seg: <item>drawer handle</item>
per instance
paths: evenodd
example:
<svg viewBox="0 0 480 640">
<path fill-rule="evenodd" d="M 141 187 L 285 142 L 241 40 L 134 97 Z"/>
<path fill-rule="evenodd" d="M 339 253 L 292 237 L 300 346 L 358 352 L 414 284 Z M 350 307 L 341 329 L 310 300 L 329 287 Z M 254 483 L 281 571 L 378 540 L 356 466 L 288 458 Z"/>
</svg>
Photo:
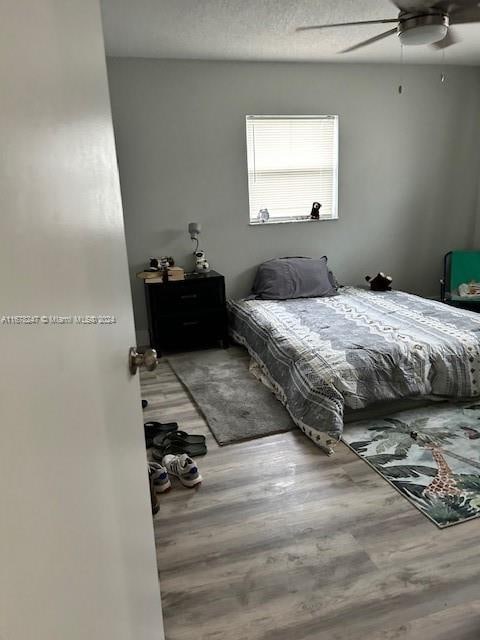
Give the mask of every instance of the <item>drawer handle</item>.
<svg viewBox="0 0 480 640">
<path fill-rule="evenodd" d="M 194 326 L 200 324 L 200 321 L 196 320 L 197 321 L 185 321 L 181 324 L 186 327 L 189 326 Z"/>
<path fill-rule="evenodd" d="M 198 294 L 194 293 L 192 294 L 185 294 L 180 296 L 180 299 L 184 300 L 189 299 L 194 299 L 198 297 Z"/>
</svg>

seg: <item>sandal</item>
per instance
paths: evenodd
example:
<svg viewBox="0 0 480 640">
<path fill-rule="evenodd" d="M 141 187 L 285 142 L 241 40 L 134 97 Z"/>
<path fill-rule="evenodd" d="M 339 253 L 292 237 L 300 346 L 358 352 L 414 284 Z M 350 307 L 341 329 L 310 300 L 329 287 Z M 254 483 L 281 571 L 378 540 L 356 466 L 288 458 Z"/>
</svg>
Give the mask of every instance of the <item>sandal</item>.
<svg viewBox="0 0 480 640">
<path fill-rule="evenodd" d="M 172 454 L 176 455 L 180 455 L 184 453 L 190 457 L 194 457 L 196 458 L 207 454 L 207 448 L 205 443 L 189 444 L 181 444 L 181 441 L 177 441 L 173 442 L 169 440 L 167 440 L 165 448 L 163 449 L 164 455 Z"/>
<path fill-rule="evenodd" d="M 170 440 L 180 441 L 184 444 L 205 444 L 206 440 L 205 435 L 195 435 L 189 434 L 184 431 L 178 430 L 168 436 Z"/>
<path fill-rule="evenodd" d="M 151 421 L 144 423 L 144 428 L 146 447 L 150 448 L 153 444 L 154 439 L 159 436 L 163 437 L 174 432 L 178 430 L 178 423 L 174 422 L 170 423 L 162 423 L 155 421 Z"/>
<path fill-rule="evenodd" d="M 171 454 L 176 455 L 180 455 L 184 453 L 191 457 L 197 457 L 206 455 L 207 451 L 205 436 L 190 435 L 182 431 L 176 432 L 156 437 L 153 442 L 154 448 L 152 454 L 157 461 L 165 455 Z"/>
<path fill-rule="evenodd" d="M 169 443 L 161 447 L 154 447 L 152 450 L 152 458 L 160 463 L 165 455 L 179 455 L 186 454 L 191 457 L 194 455 L 198 457 L 206 455 L 207 449 L 205 445 L 185 445 L 183 446 Z"/>
<path fill-rule="evenodd" d="M 168 437 L 168 444 L 173 444 L 178 445 L 178 448 L 193 445 L 205 445 L 206 440 L 204 435 L 191 435 L 183 431 L 175 431 L 173 432 L 169 432 L 161 433 L 153 438 L 153 447 L 161 448 L 167 445 L 166 440 Z"/>
</svg>

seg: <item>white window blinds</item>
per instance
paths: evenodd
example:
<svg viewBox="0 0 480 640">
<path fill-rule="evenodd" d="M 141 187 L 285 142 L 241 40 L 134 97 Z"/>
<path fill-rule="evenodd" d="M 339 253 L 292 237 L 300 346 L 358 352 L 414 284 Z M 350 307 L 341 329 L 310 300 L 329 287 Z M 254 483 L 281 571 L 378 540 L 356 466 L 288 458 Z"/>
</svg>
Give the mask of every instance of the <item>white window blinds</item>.
<svg viewBox="0 0 480 640">
<path fill-rule="evenodd" d="M 246 116 L 246 122 L 250 223 L 266 221 L 259 211 L 267 209 L 269 215 L 268 222 L 276 222 L 309 219 L 313 201 L 321 204 L 320 219 L 331 219 L 337 217 L 338 159 L 338 116 Z"/>
</svg>

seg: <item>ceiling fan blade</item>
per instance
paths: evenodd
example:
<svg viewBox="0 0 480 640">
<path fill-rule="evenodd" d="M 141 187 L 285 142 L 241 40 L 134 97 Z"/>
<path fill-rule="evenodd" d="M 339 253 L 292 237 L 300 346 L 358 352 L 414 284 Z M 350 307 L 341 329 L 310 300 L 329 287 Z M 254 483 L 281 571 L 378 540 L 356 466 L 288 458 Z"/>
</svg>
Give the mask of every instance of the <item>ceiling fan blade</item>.
<svg viewBox="0 0 480 640">
<path fill-rule="evenodd" d="M 352 26 L 361 25 L 368 25 L 390 23 L 397 23 L 399 18 L 394 18 L 392 19 L 384 19 L 364 21 L 337 23 L 299 27 L 295 30 L 298 32 L 311 30 L 315 30 L 334 27 Z"/>
<path fill-rule="evenodd" d="M 441 40 L 430 45 L 433 49 L 441 50 L 445 49 L 455 44 L 459 41 L 457 37 L 455 37 L 454 30 L 450 27 L 446 36 Z"/>
<path fill-rule="evenodd" d="M 449 14 L 450 24 L 460 24 L 475 23 L 480 22 L 480 6 L 471 6 L 470 8 L 466 8 L 452 9 Z"/>
<path fill-rule="evenodd" d="M 397 29 L 395 28 L 378 35 L 357 44 L 346 49 L 341 51 L 340 53 L 345 53 L 353 51 L 363 47 L 374 43 L 390 36 L 396 33 Z"/>
</svg>

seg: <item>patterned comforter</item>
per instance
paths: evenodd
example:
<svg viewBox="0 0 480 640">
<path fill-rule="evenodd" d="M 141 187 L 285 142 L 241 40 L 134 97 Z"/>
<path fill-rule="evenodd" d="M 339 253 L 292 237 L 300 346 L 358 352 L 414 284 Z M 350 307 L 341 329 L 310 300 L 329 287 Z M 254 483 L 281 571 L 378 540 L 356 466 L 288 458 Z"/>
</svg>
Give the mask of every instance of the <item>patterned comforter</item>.
<svg viewBox="0 0 480 640">
<path fill-rule="evenodd" d="M 375 292 L 344 286 L 336 297 L 273 301 L 251 300 L 229 301 L 230 330 L 234 339 L 244 345 L 298 426 L 317 444 L 330 452 L 342 435 L 344 408 L 359 409 L 377 402 L 424 396 L 441 396 L 460 399 L 478 396 L 480 387 L 480 315 L 402 292 Z"/>
</svg>

